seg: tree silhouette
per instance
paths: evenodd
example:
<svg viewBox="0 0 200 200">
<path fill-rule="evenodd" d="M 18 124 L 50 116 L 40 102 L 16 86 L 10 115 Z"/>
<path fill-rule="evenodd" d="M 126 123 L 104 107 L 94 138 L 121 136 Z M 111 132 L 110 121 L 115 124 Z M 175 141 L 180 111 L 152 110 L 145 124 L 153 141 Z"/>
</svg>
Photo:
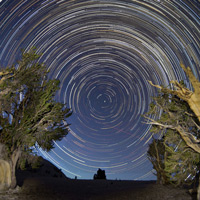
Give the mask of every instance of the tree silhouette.
<svg viewBox="0 0 200 200">
<path fill-rule="evenodd" d="M 97 179 L 106 179 L 105 170 L 102 170 L 99 168 L 96 175 L 95 173 L 93 178 L 94 180 Z"/>
</svg>

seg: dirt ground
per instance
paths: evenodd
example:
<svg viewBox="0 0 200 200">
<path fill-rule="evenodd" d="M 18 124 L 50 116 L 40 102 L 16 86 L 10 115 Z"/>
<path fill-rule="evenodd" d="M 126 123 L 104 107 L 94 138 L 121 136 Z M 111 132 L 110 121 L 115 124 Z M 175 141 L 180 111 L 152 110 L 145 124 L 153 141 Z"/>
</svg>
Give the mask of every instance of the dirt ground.
<svg viewBox="0 0 200 200">
<path fill-rule="evenodd" d="M 80 180 L 70 179 L 65 176 L 62 172 L 49 162 L 45 160 L 42 160 L 40 167 L 36 169 L 28 169 L 24 171 L 18 170 L 17 173 L 17 179 L 19 186 L 15 190 L 11 190 L 3 192 L 0 192 L 0 200 L 197 200 L 191 197 L 187 190 L 183 190 L 176 188 L 158 185 L 153 181 L 131 181 L 109 180 Z"/>
<path fill-rule="evenodd" d="M 5 192 L 0 193 L 0 200 L 190 200 L 194 199 L 190 195 L 186 190 L 158 185 L 154 182 L 150 181 L 129 181 L 95 180 L 75 180 L 62 178 L 46 177 L 28 177 L 23 181 L 23 185 L 11 191 Z"/>
</svg>

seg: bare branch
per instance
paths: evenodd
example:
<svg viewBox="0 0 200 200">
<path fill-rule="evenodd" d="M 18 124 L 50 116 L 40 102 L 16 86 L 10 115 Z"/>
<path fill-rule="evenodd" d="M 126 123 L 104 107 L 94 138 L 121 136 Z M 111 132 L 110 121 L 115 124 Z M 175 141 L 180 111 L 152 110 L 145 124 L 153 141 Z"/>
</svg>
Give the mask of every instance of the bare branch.
<svg viewBox="0 0 200 200">
<path fill-rule="evenodd" d="M 145 122 L 146 124 L 155 125 L 165 128 L 175 129 L 175 127 L 171 125 L 164 124 L 160 123 L 153 119 L 146 116 L 144 116 L 144 118 L 149 120 L 151 122 Z"/>
<path fill-rule="evenodd" d="M 195 151 L 199 153 L 200 153 L 200 140 L 196 139 L 195 136 L 194 136 L 190 133 L 185 131 L 180 125 L 174 126 L 160 123 L 155 120 L 150 118 L 146 116 L 144 116 L 145 118 L 149 120 L 150 121 L 145 123 L 147 124 L 156 125 L 161 127 L 164 128 L 168 128 L 174 130 L 175 130 L 180 134 L 181 138 L 185 141 L 187 145 Z"/>
</svg>

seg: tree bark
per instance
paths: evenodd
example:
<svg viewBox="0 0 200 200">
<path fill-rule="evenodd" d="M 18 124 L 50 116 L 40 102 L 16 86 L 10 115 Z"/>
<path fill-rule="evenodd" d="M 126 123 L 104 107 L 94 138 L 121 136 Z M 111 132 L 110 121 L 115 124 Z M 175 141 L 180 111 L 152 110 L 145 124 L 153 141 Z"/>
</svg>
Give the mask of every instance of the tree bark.
<svg viewBox="0 0 200 200">
<path fill-rule="evenodd" d="M 10 164 L 11 170 L 11 184 L 10 188 L 13 189 L 17 186 L 16 173 L 16 169 L 17 163 L 21 154 L 21 150 L 19 149 L 17 149 L 12 153 L 11 158 Z"/>
<path fill-rule="evenodd" d="M 6 190 L 10 188 L 11 182 L 11 170 L 9 162 L 8 162 L 5 160 L 0 159 L 0 191 Z"/>
<path fill-rule="evenodd" d="M 181 62 L 181 66 L 182 68 L 185 72 L 189 78 L 190 81 L 193 87 L 194 91 L 191 96 L 187 101 L 190 107 L 198 118 L 199 122 L 200 120 L 200 83 L 196 78 L 189 67 L 186 68 Z"/>
<path fill-rule="evenodd" d="M 11 184 L 11 173 L 10 162 L 8 160 L 8 156 L 6 151 L 5 146 L 4 144 L 0 143 L 0 191 L 9 189 Z"/>
</svg>

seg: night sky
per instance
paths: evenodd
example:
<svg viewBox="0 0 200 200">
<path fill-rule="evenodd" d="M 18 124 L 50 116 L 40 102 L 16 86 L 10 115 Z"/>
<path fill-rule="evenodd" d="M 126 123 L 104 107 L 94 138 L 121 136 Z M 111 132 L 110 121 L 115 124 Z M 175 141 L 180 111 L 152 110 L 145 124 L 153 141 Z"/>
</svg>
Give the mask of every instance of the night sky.
<svg viewBox="0 0 200 200">
<path fill-rule="evenodd" d="M 38 153 L 49 160 L 65 173 L 69 178 L 92 179 L 98 168 L 104 169 L 108 179 L 139 180 L 151 180 L 156 178 L 152 173 L 152 166 L 146 155 L 148 145 L 151 141 L 150 126 L 144 123 L 144 119 L 141 115 L 147 112 L 151 97 L 156 95 L 157 91 L 148 83 L 149 79 L 155 84 L 167 86 L 172 79 L 184 80 L 186 85 L 191 88 L 187 78 L 180 66 L 180 61 L 191 68 L 196 77 L 199 77 L 200 45 L 200 2 L 192 0 L 66 0 L 1 0 L 0 5 L 0 66 L 4 67 L 15 63 L 20 57 L 22 48 L 27 51 L 33 46 L 37 46 L 38 52 L 43 54 L 38 62 L 44 62 L 50 71 L 49 79 L 59 79 L 61 83 L 59 92 L 56 96 L 56 100 L 67 104 L 73 111 L 73 115 L 66 120 L 71 124 L 69 133 L 61 142 L 55 142 L 55 147 L 52 151 L 47 153 L 39 149 Z"/>
</svg>

